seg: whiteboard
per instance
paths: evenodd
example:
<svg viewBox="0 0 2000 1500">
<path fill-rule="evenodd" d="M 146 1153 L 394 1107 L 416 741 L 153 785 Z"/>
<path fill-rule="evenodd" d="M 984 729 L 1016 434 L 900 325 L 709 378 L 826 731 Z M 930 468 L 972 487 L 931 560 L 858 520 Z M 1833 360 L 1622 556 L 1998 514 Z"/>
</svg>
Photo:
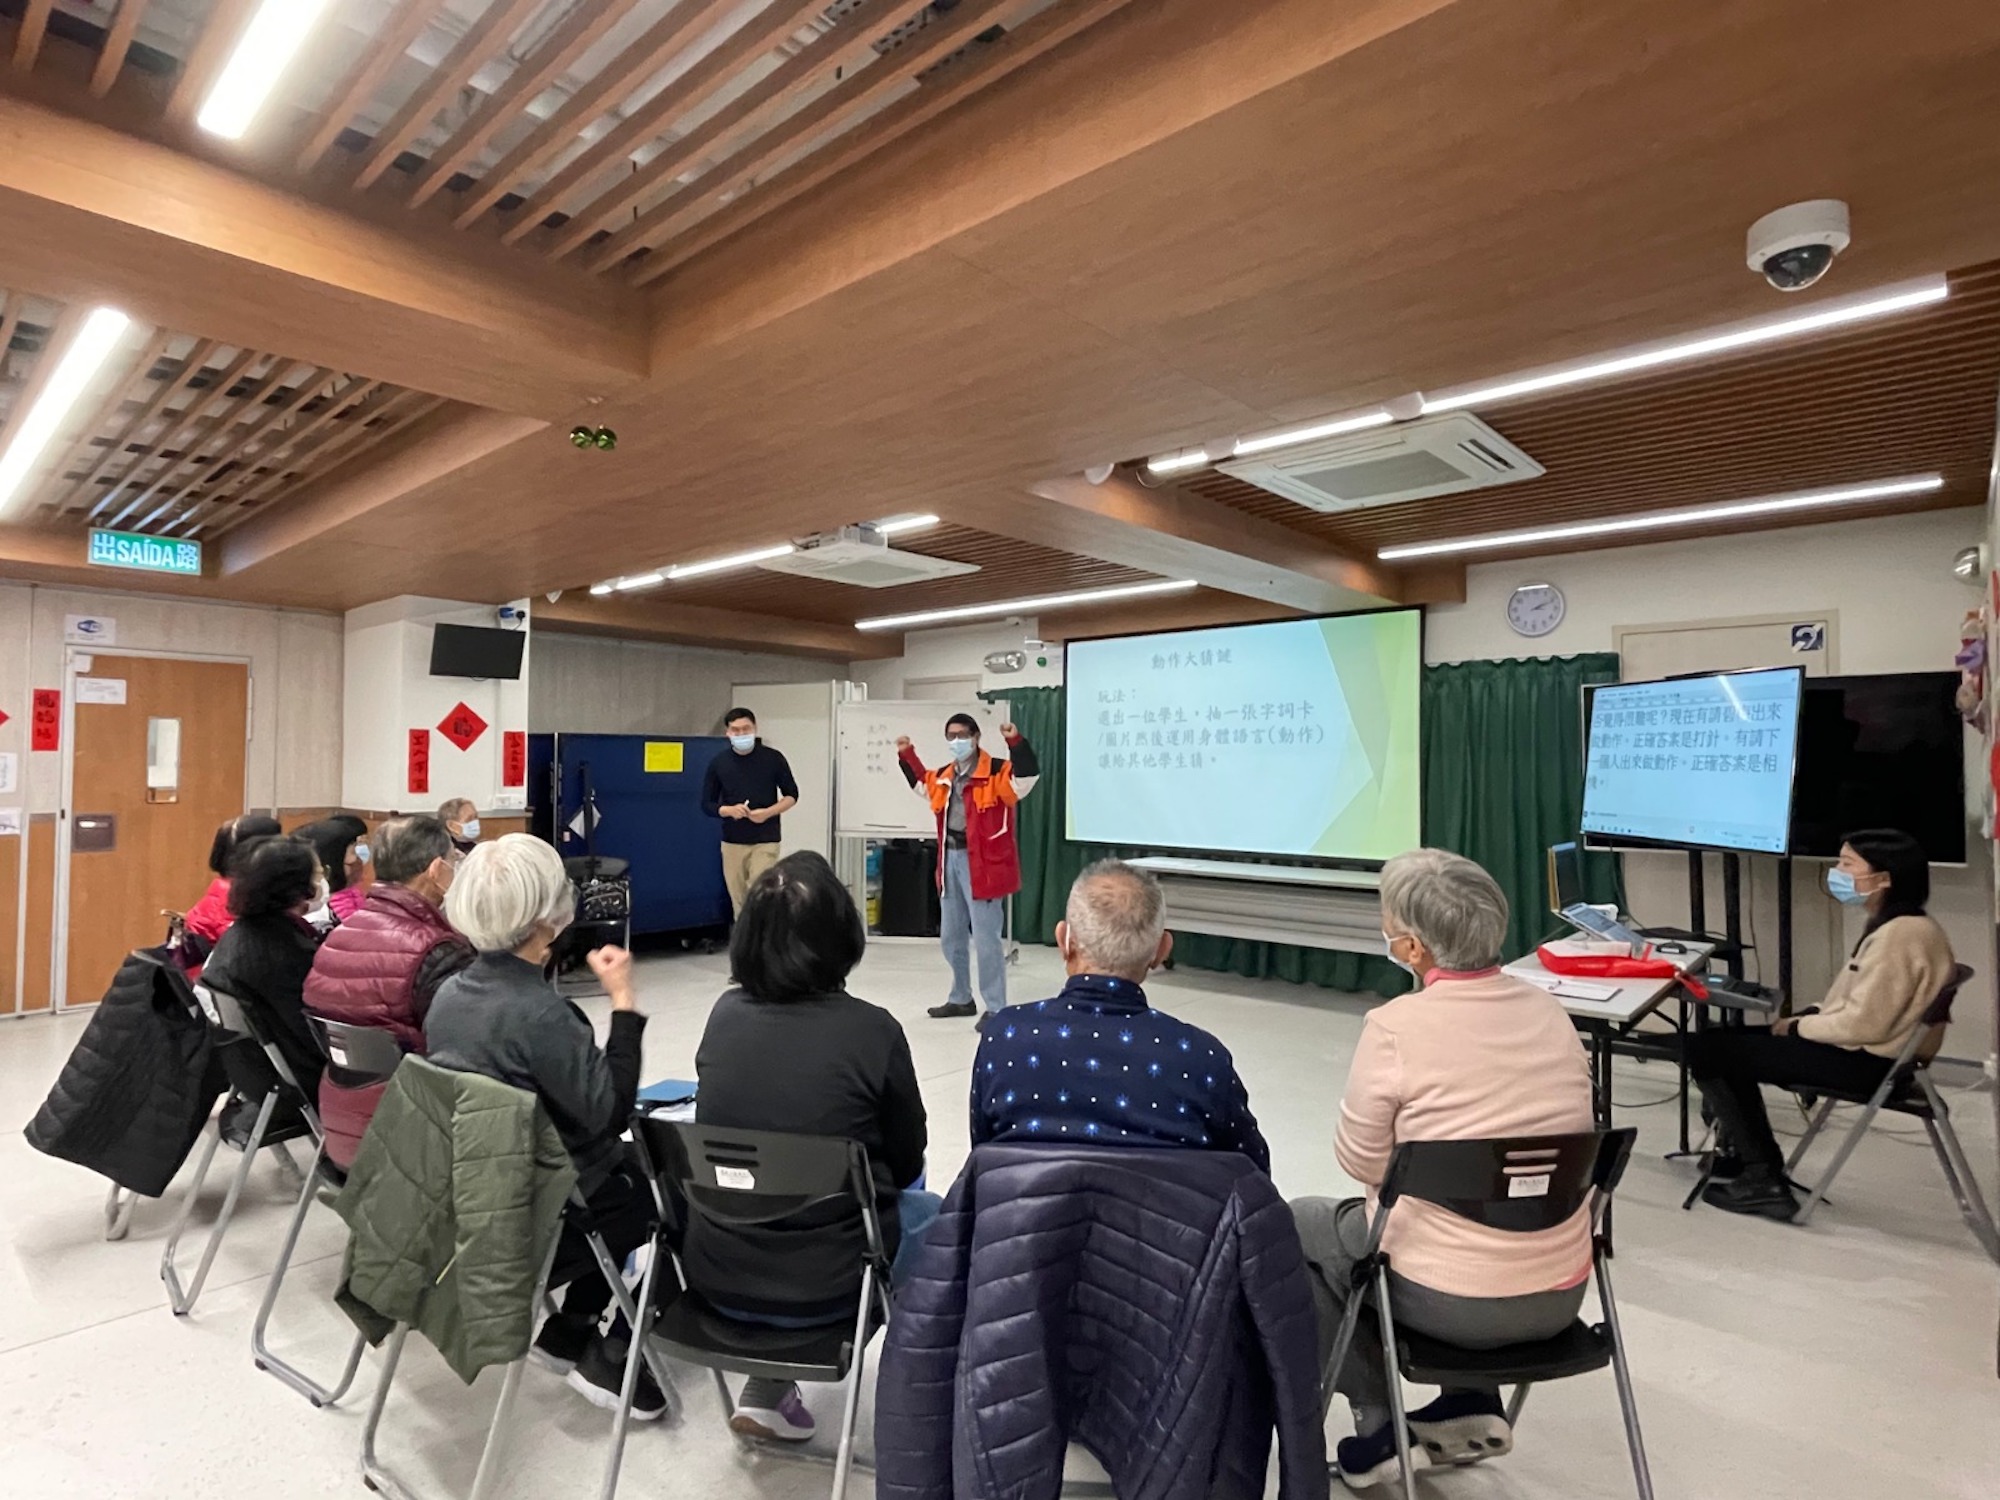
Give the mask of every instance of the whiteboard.
<svg viewBox="0 0 2000 1500">
<path fill-rule="evenodd" d="M 943 727 L 952 714 L 969 714 L 981 724 L 980 747 L 1003 760 L 1007 749 L 998 727 L 1009 720 L 1010 709 L 1007 703 L 907 701 L 845 702 L 837 706 L 838 771 L 835 804 L 838 835 L 879 838 L 936 837 L 936 820 L 927 799 L 909 786 L 897 762 L 896 737 L 908 736 L 926 765 L 936 767 L 950 760 Z"/>
</svg>

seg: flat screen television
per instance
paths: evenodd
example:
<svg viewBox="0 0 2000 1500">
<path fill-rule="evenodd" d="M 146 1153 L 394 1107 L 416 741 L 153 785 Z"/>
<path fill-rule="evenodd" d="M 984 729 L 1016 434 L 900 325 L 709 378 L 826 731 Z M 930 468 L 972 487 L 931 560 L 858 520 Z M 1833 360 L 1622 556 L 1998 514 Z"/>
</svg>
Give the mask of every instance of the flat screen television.
<svg viewBox="0 0 2000 1500">
<path fill-rule="evenodd" d="M 1802 668 L 1788 667 L 1601 685 L 1586 690 L 1585 792 L 1581 827 L 1595 846 L 1705 849 L 1782 855 L 1789 851 L 1793 788 L 1799 733 Z"/>
<path fill-rule="evenodd" d="M 1965 802 L 1964 725 L 1954 702 L 1959 676 L 1950 670 L 1805 679 L 1791 845 L 1795 857 L 1837 858 L 1843 835 L 1863 828 L 1898 828 L 1918 839 L 1932 863 L 1961 864 L 1967 858 L 1968 818 Z"/>
<path fill-rule="evenodd" d="M 434 627 L 429 671 L 431 676 L 515 680 L 520 678 L 527 632 L 441 623 Z"/>
</svg>

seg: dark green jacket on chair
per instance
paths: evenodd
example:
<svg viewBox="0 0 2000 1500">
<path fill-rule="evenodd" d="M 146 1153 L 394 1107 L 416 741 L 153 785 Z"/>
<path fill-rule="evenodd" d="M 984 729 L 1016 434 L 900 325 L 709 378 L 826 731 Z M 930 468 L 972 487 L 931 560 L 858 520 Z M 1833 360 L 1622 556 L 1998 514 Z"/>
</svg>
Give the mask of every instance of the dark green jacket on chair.
<svg viewBox="0 0 2000 1500">
<path fill-rule="evenodd" d="M 561 1211 L 576 1180 L 569 1152 L 534 1095 L 482 1076 L 440 1068 L 412 1055 L 400 1064 L 375 1113 L 336 1206 L 352 1230 L 336 1300 L 372 1343 L 380 1343 L 398 1323 L 409 1323 L 435 1345 L 455 1372 L 469 1384 L 483 1367 L 519 1360 L 530 1347 L 538 1282 L 560 1228 Z"/>
</svg>

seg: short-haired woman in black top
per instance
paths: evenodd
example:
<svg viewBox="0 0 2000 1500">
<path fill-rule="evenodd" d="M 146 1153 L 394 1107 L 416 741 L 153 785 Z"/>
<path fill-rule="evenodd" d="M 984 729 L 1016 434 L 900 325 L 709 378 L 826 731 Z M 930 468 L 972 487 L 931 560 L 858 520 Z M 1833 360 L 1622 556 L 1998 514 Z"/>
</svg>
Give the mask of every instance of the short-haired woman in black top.
<svg viewBox="0 0 2000 1500">
<path fill-rule="evenodd" d="M 734 985 L 712 1009 L 697 1057 L 697 1117 L 702 1124 L 852 1139 L 866 1147 L 876 1184 L 876 1205 L 898 1280 L 921 1233 L 937 1215 L 940 1199 L 911 1187 L 922 1173 L 927 1142 L 926 1116 L 905 1033 L 891 1013 L 847 993 L 845 982 L 866 948 L 865 927 L 849 893 L 822 855 L 805 851 L 786 857 L 752 883 L 731 939 Z M 827 1221 L 746 1232 L 691 1222 L 683 1262 L 697 1292 L 712 1278 L 734 1314 L 798 1327 L 850 1320 L 855 1314 L 862 1229 L 857 1216 L 845 1241 L 826 1233 Z M 793 1385 L 755 1378 L 746 1384 L 731 1426 L 755 1435 L 803 1442 L 815 1429 Z M 812 1251 L 797 1243 L 808 1229 Z"/>
<path fill-rule="evenodd" d="M 310 843 L 294 837 L 264 836 L 238 844 L 233 859 L 228 901 L 234 919 L 203 967 L 201 983 L 235 998 L 269 1034 L 309 1098 L 316 1098 L 324 1060 L 305 1018 L 301 994 L 320 940 L 306 916 L 327 898 L 319 857 Z"/>
</svg>

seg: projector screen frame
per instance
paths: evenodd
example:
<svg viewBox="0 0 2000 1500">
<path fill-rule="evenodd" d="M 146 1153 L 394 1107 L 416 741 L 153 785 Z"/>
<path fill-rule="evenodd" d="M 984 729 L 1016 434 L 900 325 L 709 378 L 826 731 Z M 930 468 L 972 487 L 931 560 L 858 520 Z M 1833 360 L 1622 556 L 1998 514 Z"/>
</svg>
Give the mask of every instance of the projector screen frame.
<svg viewBox="0 0 2000 1500">
<path fill-rule="evenodd" d="M 1786 845 L 1783 851 L 1755 850 L 1727 845 L 1689 841 L 1661 841 L 1635 836 L 1595 834 L 1581 827 L 1582 809 L 1579 813 L 1579 838 L 1584 852 L 1609 853 L 1663 852 L 1732 854 L 1745 857 L 1791 859 L 1792 816 L 1795 802 L 1799 752 L 1798 734 L 1803 732 L 1802 720 L 1805 667 L 1801 664 L 1680 673 L 1658 678 L 1581 684 L 1579 696 L 1584 774 L 1588 774 L 1591 729 L 1595 696 L 1601 690 L 1784 672 L 1794 673 L 1798 682 L 1800 720 L 1795 733 L 1788 776 L 1784 825 Z"/>
<path fill-rule="evenodd" d="M 1069 825 L 1068 737 L 1067 694 L 1072 681 L 1070 654 L 1071 646 L 1144 637 L 1159 637 L 1283 624 L 1309 624 L 1331 619 L 1351 619 L 1392 614 L 1416 615 L 1418 679 L 1416 736 L 1418 745 L 1417 810 L 1420 843 L 1425 817 L 1425 790 L 1421 767 L 1423 721 L 1422 674 L 1428 664 L 1426 657 L 1428 611 L 1425 605 L 1388 605 L 1370 609 L 1294 615 L 1272 618 L 1064 637 L 1062 644 L 1065 703 L 1065 775 L 1063 816 L 1065 830 Z M 1143 849 L 1146 855 L 1203 857 L 1306 868 L 1379 871 L 1387 861 L 1348 856 L 1316 856 L 1199 845 L 1144 844 L 1128 846 Z"/>
</svg>

